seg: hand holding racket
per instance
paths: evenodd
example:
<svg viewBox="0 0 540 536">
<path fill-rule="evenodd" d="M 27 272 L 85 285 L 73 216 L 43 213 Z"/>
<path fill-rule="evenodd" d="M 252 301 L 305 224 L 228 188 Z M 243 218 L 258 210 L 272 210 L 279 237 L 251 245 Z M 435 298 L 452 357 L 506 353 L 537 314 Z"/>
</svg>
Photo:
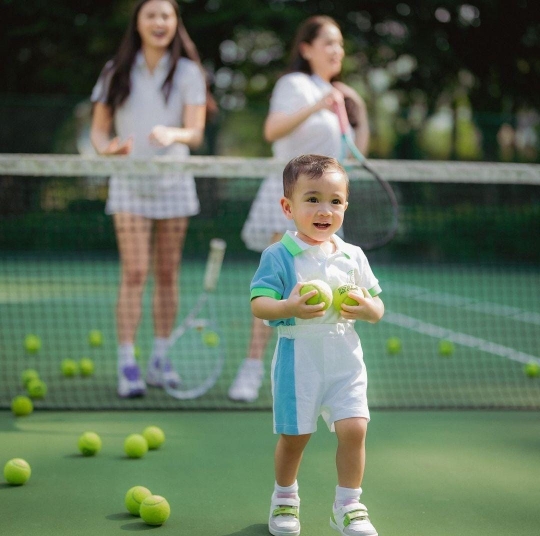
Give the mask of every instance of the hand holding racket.
<svg viewBox="0 0 540 536">
<path fill-rule="evenodd" d="M 398 225 L 398 203 L 392 187 L 367 163 L 366 159 L 356 146 L 350 132 L 350 127 L 343 98 L 334 103 L 334 111 L 338 117 L 341 134 L 341 160 L 343 164 L 348 152 L 366 170 L 370 173 L 374 180 L 354 180 L 350 181 L 349 205 L 344 227 L 345 236 L 348 241 L 366 250 L 371 250 L 384 246 L 395 236 Z"/>
<path fill-rule="evenodd" d="M 221 332 L 218 325 L 215 305 L 209 303 L 209 297 L 215 291 L 219 277 L 226 246 L 225 241 L 212 238 L 204 276 L 203 290 L 192 309 L 177 328 L 172 333 L 169 338 L 168 356 L 181 377 L 180 385 L 165 385 L 165 390 L 173 397 L 182 400 L 198 398 L 203 395 L 214 386 L 222 372 L 225 356 Z"/>
</svg>

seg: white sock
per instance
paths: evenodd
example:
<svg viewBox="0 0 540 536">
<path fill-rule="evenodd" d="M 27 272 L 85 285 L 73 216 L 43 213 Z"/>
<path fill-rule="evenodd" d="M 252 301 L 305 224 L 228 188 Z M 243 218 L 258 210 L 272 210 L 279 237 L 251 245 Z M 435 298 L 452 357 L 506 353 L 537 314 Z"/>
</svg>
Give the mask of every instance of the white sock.
<svg viewBox="0 0 540 536">
<path fill-rule="evenodd" d="M 168 347 L 168 338 L 159 337 L 155 337 L 153 342 L 153 346 L 151 356 L 151 360 L 154 362 L 161 362 L 165 359 Z"/>
<path fill-rule="evenodd" d="M 298 494 L 298 490 L 299 488 L 296 480 L 292 485 L 283 487 L 279 485 L 275 482 L 274 490 L 276 494 L 276 497 L 281 498 L 296 498 Z"/>
<path fill-rule="evenodd" d="M 336 486 L 336 492 L 335 499 L 334 508 L 337 508 L 358 502 L 362 493 L 362 488 L 348 488 Z"/>
<path fill-rule="evenodd" d="M 249 366 L 258 371 L 263 369 L 263 360 L 258 358 L 251 357 L 247 357 L 245 361 Z"/>
<path fill-rule="evenodd" d="M 125 366 L 132 365 L 136 364 L 134 347 L 134 343 L 123 343 L 118 346 L 118 365 L 120 369 Z"/>
</svg>

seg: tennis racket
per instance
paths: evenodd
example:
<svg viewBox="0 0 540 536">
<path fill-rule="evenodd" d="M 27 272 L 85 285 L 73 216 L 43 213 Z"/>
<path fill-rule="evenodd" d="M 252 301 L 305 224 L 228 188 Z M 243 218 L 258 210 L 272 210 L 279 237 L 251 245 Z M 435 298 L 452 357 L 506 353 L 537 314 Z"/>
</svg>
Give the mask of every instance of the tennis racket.
<svg viewBox="0 0 540 536">
<path fill-rule="evenodd" d="M 394 192 L 390 184 L 379 175 L 368 163 L 355 144 L 350 133 L 350 127 L 345 107 L 344 100 L 335 104 L 334 110 L 338 117 L 341 134 L 341 162 L 344 163 L 348 153 L 371 175 L 373 179 L 351 179 L 349 186 L 349 204 L 344 222 L 344 233 L 346 240 L 366 250 L 370 250 L 382 247 L 392 240 L 396 233 L 398 226 L 399 206 Z M 350 171 L 350 166 L 345 166 L 346 170 Z"/>
<path fill-rule="evenodd" d="M 183 400 L 194 399 L 203 395 L 214 386 L 221 374 L 225 359 L 224 346 L 220 329 L 218 324 L 215 304 L 209 303 L 209 298 L 215 290 L 218 282 L 226 246 L 225 240 L 217 239 L 211 239 L 210 246 L 204 277 L 203 289 L 195 304 L 179 326 L 174 329 L 169 338 L 168 356 L 174 368 L 180 376 L 180 381 L 179 385 L 165 384 L 165 389 L 168 394 L 177 399 Z"/>
</svg>

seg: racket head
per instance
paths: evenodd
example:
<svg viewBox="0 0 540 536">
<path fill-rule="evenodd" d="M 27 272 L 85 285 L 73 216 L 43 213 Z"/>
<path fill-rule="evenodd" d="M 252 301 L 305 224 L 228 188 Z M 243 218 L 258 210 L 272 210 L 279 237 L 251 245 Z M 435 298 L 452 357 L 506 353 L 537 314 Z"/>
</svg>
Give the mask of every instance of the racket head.
<svg viewBox="0 0 540 536">
<path fill-rule="evenodd" d="M 343 226 L 344 237 L 346 241 L 360 247 L 366 251 L 377 249 L 389 243 L 394 237 L 398 228 L 398 207 L 395 195 L 389 184 L 373 178 L 351 178 L 349 182 L 349 191 L 348 206 Z"/>
<path fill-rule="evenodd" d="M 371 250 L 379 248 L 390 242 L 394 237 L 398 229 L 399 207 L 395 194 L 390 184 L 381 177 L 366 161 L 364 156 L 356 146 L 349 133 L 350 129 L 344 102 L 335 103 L 335 112 L 338 116 L 342 137 L 342 159 L 344 164 L 346 154 L 350 153 L 356 162 L 369 173 L 370 177 L 350 177 L 348 207 L 343 228 L 345 240 L 360 247 L 364 250 Z M 348 173 L 354 168 L 349 165 L 345 164 L 345 168 Z"/>
<path fill-rule="evenodd" d="M 166 384 L 165 389 L 170 396 L 180 400 L 187 400 L 201 397 L 213 387 L 221 375 L 225 359 L 225 346 L 222 332 L 213 313 L 216 309 L 206 300 L 196 317 L 191 318 L 187 317 L 184 326 L 185 330 L 177 337 L 171 340 L 167 355 L 174 369 L 180 377 L 180 383 L 176 385 Z"/>
</svg>

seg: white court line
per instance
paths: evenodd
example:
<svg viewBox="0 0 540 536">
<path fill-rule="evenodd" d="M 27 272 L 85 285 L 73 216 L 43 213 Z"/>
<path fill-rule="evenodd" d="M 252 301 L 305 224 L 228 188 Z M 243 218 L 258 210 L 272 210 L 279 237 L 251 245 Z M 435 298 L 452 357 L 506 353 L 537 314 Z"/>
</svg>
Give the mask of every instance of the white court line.
<svg viewBox="0 0 540 536">
<path fill-rule="evenodd" d="M 540 358 L 520 351 L 473 336 L 458 332 L 416 319 L 407 315 L 387 311 L 382 320 L 388 323 L 409 329 L 435 338 L 448 340 L 467 347 L 479 349 L 479 350 L 526 364 L 531 362 L 535 362 L 540 365 Z"/>
<path fill-rule="evenodd" d="M 474 299 L 455 295 L 447 293 L 433 292 L 425 288 L 409 285 L 389 282 L 385 284 L 384 288 L 398 293 L 403 296 L 426 302 L 452 307 L 458 307 L 470 311 L 483 313 L 510 319 L 521 322 L 528 323 L 540 326 L 540 313 L 526 311 L 517 307 L 507 306 L 490 302 L 480 302 Z"/>
</svg>

